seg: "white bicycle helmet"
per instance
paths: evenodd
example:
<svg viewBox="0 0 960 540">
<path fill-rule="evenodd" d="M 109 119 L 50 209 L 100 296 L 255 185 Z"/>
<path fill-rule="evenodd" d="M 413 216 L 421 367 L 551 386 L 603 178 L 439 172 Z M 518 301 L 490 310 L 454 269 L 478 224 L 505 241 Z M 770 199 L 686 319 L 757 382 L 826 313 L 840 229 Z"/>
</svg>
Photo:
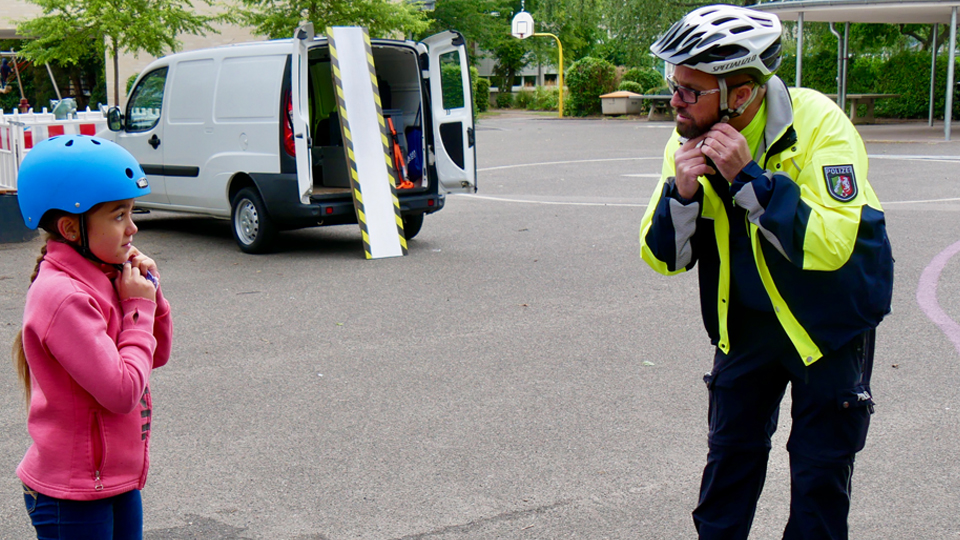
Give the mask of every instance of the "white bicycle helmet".
<svg viewBox="0 0 960 540">
<path fill-rule="evenodd" d="M 651 52 L 669 64 L 682 65 L 717 76 L 720 83 L 722 105 L 727 103 L 725 78 L 735 74 L 746 73 L 759 84 L 764 84 L 780 67 L 782 50 L 781 43 L 782 26 L 777 16 L 741 7 L 721 4 L 702 7 L 689 13 L 676 23 L 658 40 L 650 48 Z M 753 99 L 758 91 L 754 87 L 754 94 L 746 104 L 735 111 L 724 109 L 730 117 L 739 115 Z"/>
</svg>

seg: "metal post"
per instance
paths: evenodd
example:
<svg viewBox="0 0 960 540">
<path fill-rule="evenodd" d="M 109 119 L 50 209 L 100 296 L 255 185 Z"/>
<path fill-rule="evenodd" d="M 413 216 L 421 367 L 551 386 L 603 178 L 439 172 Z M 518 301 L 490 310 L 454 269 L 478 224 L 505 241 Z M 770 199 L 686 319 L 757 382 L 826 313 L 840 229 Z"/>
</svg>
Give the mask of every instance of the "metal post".
<svg viewBox="0 0 960 540">
<path fill-rule="evenodd" d="M 957 15 L 958 8 L 953 6 L 951 17 L 950 39 L 948 63 L 945 114 L 945 140 L 949 141 L 951 138 L 951 130 L 954 88 L 954 74 L 956 47 Z"/>
<path fill-rule="evenodd" d="M 803 41 L 803 28 L 804 16 L 803 12 L 798 13 L 797 28 L 797 49 L 796 66 L 795 87 L 801 87 L 802 71 Z"/>
<path fill-rule="evenodd" d="M 842 80 L 843 76 L 843 62 L 842 58 L 843 52 L 843 37 L 835 30 L 833 22 L 829 22 L 829 31 L 837 38 L 838 42 L 837 67 L 837 105 L 843 110 L 845 110 L 845 103 Z"/>
<path fill-rule="evenodd" d="M 563 54 L 562 45 L 558 37 L 550 33 L 534 33 L 533 36 L 549 36 L 556 40 L 558 46 L 559 60 L 559 65 L 558 82 L 559 88 L 558 101 L 559 117 L 563 118 L 563 98 L 564 88 L 563 65 Z"/>
<path fill-rule="evenodd" d="M 938 23 L 934 23 L 931 36 L 932 42 L 931 47 L 932 51 L 931 56 L 931 71 L 930 86 L 929 109 L 929 116 L 928 125 L 932 127 L 934 120 L 935 87 L 937 46 L 937 41 Z"/>
<path fill-rule="evenodd" d="M 840 106 L 845 110 L 848 81 L 849 44 L 849 37 L 850 23 L 846 21 L 844 30 L 843 51 L 842 87 L 843 94 L 842 99 L 843 105 Z M 855 115 L 851 115 L 852 118 Z"/>
</svg>

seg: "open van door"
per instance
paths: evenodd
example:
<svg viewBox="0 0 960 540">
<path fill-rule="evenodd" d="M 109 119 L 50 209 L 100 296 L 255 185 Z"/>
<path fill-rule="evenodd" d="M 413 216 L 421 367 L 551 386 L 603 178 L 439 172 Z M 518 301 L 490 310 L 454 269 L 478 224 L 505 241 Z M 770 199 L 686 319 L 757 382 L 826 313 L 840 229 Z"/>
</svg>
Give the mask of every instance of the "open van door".
<svg viewBox="0 0 960 540">
<path fill-rule="evenodd" d="M 294 34 L 293 45 L 294 49 L 291 59 L 291 111 L 295 145 L 298 188 L 300 199 L 303 204 L 308 204 L 313 188 L 313 178 L 311 149 L 312 145 L 309 129 L 309 107 L 307 102 L 308 68 L 308 47 L 313 41 L 315 36 L 313 23 L 307 23 L 297 28 Z"/>
<path fill-rule="evenodd" d="M 476 193 L 476 158 L 472 91 L 464 37 L 459 32 L 447 31 L 422 40 L 428 49 L 429 62 L 431 105 L 433 124 L 433 134 L 437 172 L 442 188 L 448 192 Z"/>
</svg>

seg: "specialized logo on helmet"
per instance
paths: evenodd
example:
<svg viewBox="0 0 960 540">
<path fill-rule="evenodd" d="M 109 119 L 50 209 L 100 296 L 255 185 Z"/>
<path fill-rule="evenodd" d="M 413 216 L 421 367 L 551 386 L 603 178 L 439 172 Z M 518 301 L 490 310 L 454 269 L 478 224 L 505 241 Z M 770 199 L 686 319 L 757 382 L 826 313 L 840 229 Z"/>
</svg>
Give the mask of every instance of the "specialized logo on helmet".
<svg viewBox="0 0 960 540">
<path fill-rule="evenodd" d="M 147 177 L 142 177 L 138 179 L 136 183 L 138 188 L 143 189 L 148 187 L 148 182 L 146 178 Z"/>
<path fill-rule="evenodd" d="M 757 57 L 757 55 L 753 55 L 748 57 L 740 59 L 735 61 L 717 65 L 711 66 L 712 72 L 725 72 L 738 67 L 752 63 Z"/>
<path fill-rule="evenodd" d="M 848 202 L 857 196 L 858 192 L 853 165 L 841 165 L 837 166 L 823 166 L 824 177 L 828 191 L 833 198 L 841 202 Z"/>
</svg>

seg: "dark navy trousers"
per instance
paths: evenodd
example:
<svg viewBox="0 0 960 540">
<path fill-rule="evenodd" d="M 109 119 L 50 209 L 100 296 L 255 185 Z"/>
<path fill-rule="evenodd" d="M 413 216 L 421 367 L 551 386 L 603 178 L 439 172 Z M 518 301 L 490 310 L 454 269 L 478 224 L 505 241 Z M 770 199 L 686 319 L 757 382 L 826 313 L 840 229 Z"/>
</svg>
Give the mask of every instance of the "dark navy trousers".
<svg viewBox="0 0 960 540">
<path fill-rule="evenodd" d="M 699 503 L 692 516 L 701 540 L 746 540 L 764 483 L 771 438 L 777 427 L 780 403 L 789 383 L 792 400 L 792 427 L 787 446 L 790 457 L 791 485 L 790 513 L 783 537 L 787 540 L 846 540 L 854 456 L 864 445 L 873 408 L 870 386 L 876 332 L 871 329 L 805 367 L 774 315 L 741 308 L 730 313 L 730 355 L 716 350 L 713 370 L 704 377 L 709 390 L 709 453 L 702 480 Z"/>
</svg>

